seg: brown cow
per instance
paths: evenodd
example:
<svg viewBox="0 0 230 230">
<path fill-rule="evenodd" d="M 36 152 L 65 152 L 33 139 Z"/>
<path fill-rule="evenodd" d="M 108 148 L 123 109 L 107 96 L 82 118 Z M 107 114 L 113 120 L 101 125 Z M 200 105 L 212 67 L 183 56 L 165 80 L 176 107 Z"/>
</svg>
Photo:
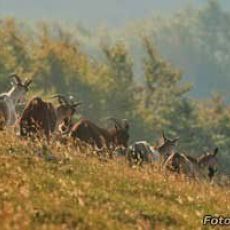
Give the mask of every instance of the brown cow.
<svg viewBox="0 0 230 230">
<path fill-rule="evenodd" d="M 73 126 L 70 132 L 70 136 L 75 140 L 78 139 L 89 144 L 96 146 L 101 149 L 102 148 L 104 144 L 108 149 L 113 148 L 117 146 L 124 146 L 126 149 L 128 145 L 129 135 L 129 124 L 127 120 L 119 121 L 116 119 L 112 118 L 110 119 L 114 121 L 114 128 L 110 129 L 105 129 L 98 126 L 89 120 L 87 119 L 82 119 Z"/>
<path fill-rule="evenodd" d="M 46 138 L 49 140 L 50 134 L 54 133 L 57 129 L 59 124 L 65 119 L 69 119 L 70 120 L 75 112 L 77 106 L 82 103 L 69 103 L 63 95 L 57 95 L 53 97 L 57 97 L 60 104 L 56 107 L 51 103 L 43 101 L 40 97 L 36 97 L 31 100 L 28 104 L 24 111 L 20 120 L 20 132 L 21 136 L 30 136 L 34 134 L 38 134 L 40 133 L 45 134 Z"/>
</svg>

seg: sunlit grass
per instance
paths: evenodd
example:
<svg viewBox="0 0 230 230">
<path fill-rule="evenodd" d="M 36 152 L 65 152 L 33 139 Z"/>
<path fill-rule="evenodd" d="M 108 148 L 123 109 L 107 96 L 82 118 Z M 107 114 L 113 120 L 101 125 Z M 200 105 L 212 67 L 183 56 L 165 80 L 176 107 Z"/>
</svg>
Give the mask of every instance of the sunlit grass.
<svg viewBox="0 0 230 230">
<path fill-rule="evenodd" d="M 0 211 L 1 229 L 155 229 L 202 229 L 202 215 L 209 214 L 219 214 L 226 215 L 230 213 L 230 193 L 229 188 L 221 188 L 215 185 L 211 185 L 207 182 L 200 182 L 185 178 L 172 175 L 165 177 L 154 166 L 146 166 L 140 169 L 131 169 L 123 158 L 103 161 L 86 150 L 80 153 L 72 146 L 62 146 L 57 143 L 47 147 L 43 144 L 26 141 L 6 132 L 0 132 Z"/>
</svg>

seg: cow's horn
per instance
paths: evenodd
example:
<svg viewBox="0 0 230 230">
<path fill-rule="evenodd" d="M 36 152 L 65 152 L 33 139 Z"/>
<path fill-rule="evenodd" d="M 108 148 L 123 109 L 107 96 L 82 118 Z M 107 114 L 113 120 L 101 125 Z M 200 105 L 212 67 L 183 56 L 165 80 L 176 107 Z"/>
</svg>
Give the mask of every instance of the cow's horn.
<svg viewBox="0 0 230 230">
<path fill-rule="evenodd" d="M 107 119 L 114 121 L 113 122 L 120 128 L 122 128 L 122 126 L 121 122 L 117 119 L 113 117 L 111 117 Z"/>
<path fill-rule="evenodd" d="M 65 96 L 64 95 L 56 94 L 58 95 L 53 95 L 52 98 L 58 98 L 58 102 L 61 104 L 69 104 L 69 103 Z"/>
<path fill-rule="evenodd" d="M 123 127 L 127 129 L 129 129 L 130 124 L 129 123 L 128 119 L 122 119 Z"/>
<path fill-rule="evenodd" d="M 21 84 L 21 80 L 19 76 L 16 74 L 14 73 L 9 76 L 9 77 L 15 80 L 16 84 Z"/>
</svg>

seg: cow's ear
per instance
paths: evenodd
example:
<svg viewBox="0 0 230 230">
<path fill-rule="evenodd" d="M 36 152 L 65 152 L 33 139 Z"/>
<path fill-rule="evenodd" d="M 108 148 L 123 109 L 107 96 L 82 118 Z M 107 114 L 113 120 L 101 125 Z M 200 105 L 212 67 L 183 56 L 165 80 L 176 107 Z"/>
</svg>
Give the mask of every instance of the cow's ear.
<svg viewBox="0 0 230 230">
<path fill-rule="evenodd" d="M 15 86 L 16 85 L 15 81 L 11 80 L 11 82 L 10 82 L 12 86 Z"/>
<path fill-rule="evenodd" d="M 9 77 L 11 80 L 11 84 L 14 85 L 22 85 L 22 83 L 20 77 L 16 74 L 14 73 L 9 76 Z"/>
<path fill-rule="evenodd" d="M 167 140 L 167 139 L 165 135 L 164 131 L 162 131 L 162 137 L 165 143 Z"/>
<path fill-rule="evenodd" d="M 29 88 L 29 87 L 32 82 L 32 80 L 30 79 L 26 79 L 24 83 L 24 86 L 28 88 Z"/>
<path fill-rule="evenodd" d="M 117 124 L 116 123 L 115 126 L 116 132 L 119 128 Z"/>
<path fill-rule="evenodd" d="M 124 129 L 128 130 L 130 127 L 130 125 L 127 119 L 123 119 L 123 125 Z"/>
<path fill-rule="evenodd" d="M 214 152 L 214 156 L 218 153 L 219 149 L 218 147 L 216 148 L 215 148 Z"/>
<path fill-rule="evenodd" d="M 79 103 L 75 103 L 72 105 L 75 109 L 79 106 L 83 104 L 82 102 L 77 102 Z"/>
<path fill-rule="evenodd" d="M 175 140 L 170 141 L 175 144 L 176 143 L 178 142 L 179 138 L 178 136 L 177 138 L 173 139 Z"/>
</svg>

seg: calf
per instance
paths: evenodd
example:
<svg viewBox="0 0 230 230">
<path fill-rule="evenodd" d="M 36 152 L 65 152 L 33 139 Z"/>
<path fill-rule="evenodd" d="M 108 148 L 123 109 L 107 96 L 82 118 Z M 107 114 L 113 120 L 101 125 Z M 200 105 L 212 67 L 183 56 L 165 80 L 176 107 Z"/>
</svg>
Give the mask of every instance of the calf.
<svg viewBox="0 0 230 230">
<path fill-rule="evenodd" d="M 210 180 L 211 181 L 217 171 L 216 168 L 218 164 L 218 161 L 216 156 L 218 152 L 218 148 L 217 148 L 212 152 L 214 153 L 207 153 L 203 154 L 199 157 L 196 158 L 182 153 L 172 153 L 165 162 L 164 164 L 164 168 L 169 168 L 173 171 L 179 173 L 183 171 L 183 173 L 189 174 L 193 176 L 198 175 L 198 176 L 202 176 L 202 171 L 207 169 L 208 171 L 208 176 Z M 184 169 L 187 168 L 187 170 Z"/>
<path fill-rule="evenodd" d="M 138 141 L 140 142 L 136 142 L 130 146 L 129 147 L 127 156 L 131 166 L 133 163 L 134 162 L 139 163 L 137 164 L 142 165 L 143 162 L 148 162 L 159 161 L 159 154 L 148 142 L 144 141 Z"/>
</svg>

